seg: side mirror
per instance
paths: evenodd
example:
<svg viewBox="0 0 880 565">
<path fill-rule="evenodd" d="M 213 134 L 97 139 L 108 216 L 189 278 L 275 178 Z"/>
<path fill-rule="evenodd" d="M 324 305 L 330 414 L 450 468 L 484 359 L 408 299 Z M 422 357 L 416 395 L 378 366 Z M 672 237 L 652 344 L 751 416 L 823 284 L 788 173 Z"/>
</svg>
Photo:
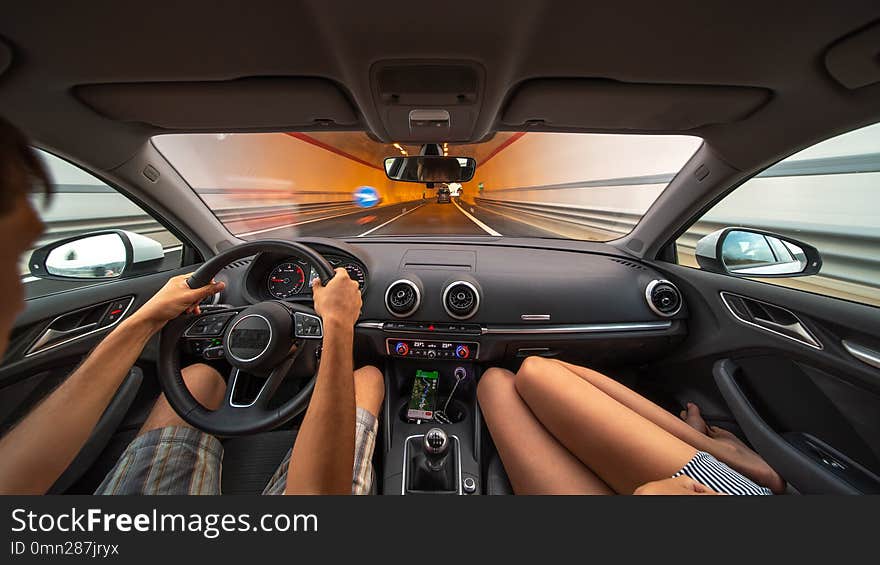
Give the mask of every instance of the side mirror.
<svg viewBox="0 0 880 565">
<path fill-rule="evenodd" d="M 136 233 L 119 230 L 110 230 L 89 233 L 54 242 L 33 251 L 28 264 L 32 275 L 43 279 L 66 280 L 76 279 L 109 280 L 142 271 L 141 267 L 146 267 L 164 259 L 164 251 L 161 244 L 150 238 Z"/>
<path fill-rule="evenodd" d="M 406 157 L 390 157 L 385 159 L 384 164 L 387 177 L 392 180 L 403 182 L 434 183 L 456 183 L 467 182 L 473 178 L 476 168 L 476 162 L 473 158 L 467 157 L 432 156 L 410 156 Z"/>
<path fill-rule="evenodd" d="M 697 241 L 695 256 L 701 269 L 710 272 L 742 277 L 752 277 L 773 278 L 806 276 L 818 273 L 822 265 L 822 259 L 816 248 L 802 242 L 773 233 L 748 228 L 730 227 L 713 232 Z"/>
</svg>

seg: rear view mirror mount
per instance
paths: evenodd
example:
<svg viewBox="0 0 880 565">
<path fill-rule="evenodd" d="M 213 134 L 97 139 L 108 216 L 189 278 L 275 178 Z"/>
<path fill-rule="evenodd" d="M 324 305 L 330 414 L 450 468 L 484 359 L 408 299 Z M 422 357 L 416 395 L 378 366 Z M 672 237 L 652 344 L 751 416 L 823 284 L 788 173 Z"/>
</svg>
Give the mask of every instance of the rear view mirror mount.
<svg viewBox="0 0 880 565">
<path fill-rule="evenodd" d="M 395 181 L 424 183 L 430 185 L 434 183 L 460 183 L 469 181 L 473 178 L 476 167 L 476 161 L 470 157 L 460 157 L 422 155 L 418 156 L 390 157 L 384 160 L 385 171 L 388 178 Z"/>
</svg>

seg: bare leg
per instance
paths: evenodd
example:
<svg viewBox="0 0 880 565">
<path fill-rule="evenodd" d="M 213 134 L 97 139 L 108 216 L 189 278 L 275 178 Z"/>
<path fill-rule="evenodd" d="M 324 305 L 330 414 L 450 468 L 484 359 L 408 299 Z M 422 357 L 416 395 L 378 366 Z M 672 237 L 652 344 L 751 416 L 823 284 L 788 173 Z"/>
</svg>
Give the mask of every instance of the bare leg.
<svg viewBox="0 0 880 565">
<path fill-rule="evenodd" d="M 365 409 L 378 419 L 385 393 L 383 376 L 379 369 L 373 366 L 365 366 L 354 371 L 354 389 L 356 406 Z"/>
<path fill-rule="evenodd" d="M 696 406 L 691 404 L 685 413 L 677 417 L 635 392 L 614 380 L 594 370 L 556 360 L 542 360 L 546 363 L 554 363 L 569 370 L 590 383 L 625 406 L 639 414 L 684 442 L 701 451 L 707 452 L 758 483 L 778 493 L 784 491 L 785 484 L 781 477 L 759 456 L 728 431 L 715 427 L 709 428 L 702 419 Z"/>
<path fill-rule="evenodd" d="M 540 423 L 516 392 L 513 374 L 503 369 L 493 368 L 483 373 L 477 391 L 480 406 L 491 435 L 510 479 L 514 490 L 518 494 L 614 494 L 610 488 L 551 435 Z"/>
<path fill-rule="evenodd" d="M 554 437 L 617 493 L 628 494 L 643 484 L 672 476 L 693 458 L 698 450 L 619 402 L 561 364 L 538 357 L 530 357 L 525 360 L 515 379 L 516 390 L 537 418 Z"/>
<path fill-rule="evenodd" d="M 182 376 L 187 387 L 196 400 L 206 408 L 213 410 L 217 409 L 223 400 L 226 386 L 220 374 L 210 366 L 203 364 L 194 364 L 182 369 Z M 172 408 L 163 394 L 161 394 L 139 433 L 139 436 L 151 430 L 171 426 L 189 426 Z"/>
</svg>

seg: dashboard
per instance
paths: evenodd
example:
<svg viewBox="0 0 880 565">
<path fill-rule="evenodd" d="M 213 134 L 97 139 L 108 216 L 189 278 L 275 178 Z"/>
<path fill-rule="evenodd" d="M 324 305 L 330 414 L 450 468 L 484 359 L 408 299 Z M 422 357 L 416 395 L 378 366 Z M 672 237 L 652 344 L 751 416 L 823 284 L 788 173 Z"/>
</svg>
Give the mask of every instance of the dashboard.
<svg viewBox="0 0 880 565">
<path fill-rule="evenodd" d="M 298 241 L 315 249 L 335 268 L 343 267 L 359 284 L 363 297 L 362 313 L 356 328 L 358 349 L 369 348 L 371 356 L 434 360 L 497 362 L 530 355 L 588 357 L 592 367 L 606 358 L 635 362 L 659 357 L 686 336 L 687 306 L 678 288 L 650 264 L 637 262 L 606 245 L 589 243 L 587 251 L 476 243 L 458 244 L 415 241 L 346 241 L 304 237 Z M 306 258 L 265 252 L 226 268 L 223 274 L 227 284 L 223 301 L 235 305 L 272 300 L 312 302 L 311 282 L 315 270 Z"/>
</svg>

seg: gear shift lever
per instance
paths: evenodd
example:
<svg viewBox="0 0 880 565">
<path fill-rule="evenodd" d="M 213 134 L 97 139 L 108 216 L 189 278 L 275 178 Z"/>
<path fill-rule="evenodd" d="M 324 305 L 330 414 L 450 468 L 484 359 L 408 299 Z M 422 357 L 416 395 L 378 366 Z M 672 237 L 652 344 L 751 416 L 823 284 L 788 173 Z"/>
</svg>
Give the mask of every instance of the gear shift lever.
<svg viewBox="0 0 880 565">
<path fill-rule="evenodd" d="M 449 439 L 446 433 L 440 428 L 431 428 L 426 433 L 423 440 L 423 447 L 425 455 L 426 466 L 432 471 L 438 471 L 442 470 L 447 458 L 449 450 Z"/>
</svg>

